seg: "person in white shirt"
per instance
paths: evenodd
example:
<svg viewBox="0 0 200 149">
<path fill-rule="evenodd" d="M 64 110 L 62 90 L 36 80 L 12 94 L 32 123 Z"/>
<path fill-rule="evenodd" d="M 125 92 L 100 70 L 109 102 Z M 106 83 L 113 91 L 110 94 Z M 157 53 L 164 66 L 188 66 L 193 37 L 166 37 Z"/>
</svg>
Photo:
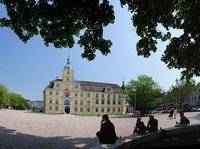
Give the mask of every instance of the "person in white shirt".
<svg viewBox="0 0 200 149">
<path fill-rule="evenodd" d="M 177 112 L 178 112 L 176 108 L 174 110 L 173 116 L 174 114 L 174 119 L 176 119 Z"/>
</svg>

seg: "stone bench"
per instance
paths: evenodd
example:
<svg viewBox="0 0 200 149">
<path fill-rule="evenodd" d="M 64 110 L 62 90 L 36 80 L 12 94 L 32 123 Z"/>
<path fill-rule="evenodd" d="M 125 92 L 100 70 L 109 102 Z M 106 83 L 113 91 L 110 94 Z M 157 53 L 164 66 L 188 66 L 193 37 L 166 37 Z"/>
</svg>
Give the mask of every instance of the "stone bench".
<svg viewBox="0 0 200 149">
<path fill-rule="evenodd" d="M 155 147 L 180 145 L 189 144 L 196 144 L 196 143 L 200 144 L 199 140 L 200 141 L 200 124 L 189 124 L 191 125 L 183 126 L 176 125 L 176 127 L 173 127 L 162 129 L 155 133 L 148 133 L 144 135 L 132 135 L 125 137 L 120 140 L 117 140 L 117 142 L 113 144 L 99 144 L 90 148 L 91 149 L 125 149 L 130 149 L 139 147 L 143 148 L 148 147 Z M 190 139 L 186 138 L 189 134 Z M 199 135 L 199 138 L 196 137 L 198 137 Z"/>
</svg>

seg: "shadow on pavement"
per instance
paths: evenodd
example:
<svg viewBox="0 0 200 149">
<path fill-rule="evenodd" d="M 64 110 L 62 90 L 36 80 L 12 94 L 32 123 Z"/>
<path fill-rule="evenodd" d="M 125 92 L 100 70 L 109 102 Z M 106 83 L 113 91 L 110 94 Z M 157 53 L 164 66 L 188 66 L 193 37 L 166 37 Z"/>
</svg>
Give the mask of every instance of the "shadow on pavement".
<svg viewBox="0 0 200 149">
<path fill-rule="evenodd" d="M 97 144 L 97 142 L 96 138 L 70 138 L 70 136 L 66 136 L 48 137 L 41 137 L 28 134 L 26 134 L 20 133 L 15 130 L 11 129 L 8 129 L 4 127 L 0 126 L 0 149 L 44 149 L 74 149 L 81 148 L 83 149 L 91 147 Z M 90 143 L 93 142 L 93 144 Z"/>
</svg>

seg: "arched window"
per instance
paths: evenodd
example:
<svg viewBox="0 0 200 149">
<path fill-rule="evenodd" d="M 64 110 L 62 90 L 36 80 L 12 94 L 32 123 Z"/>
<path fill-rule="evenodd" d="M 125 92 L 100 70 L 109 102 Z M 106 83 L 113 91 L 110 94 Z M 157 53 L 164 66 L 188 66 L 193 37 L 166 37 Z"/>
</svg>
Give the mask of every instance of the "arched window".
<svg viewBox="0 0 200 149">
<path fill-rule="evenodd" d="M 69 100 L 65 100 L 65 105 L 70 105 L 70 101 Z"/>
</svg>

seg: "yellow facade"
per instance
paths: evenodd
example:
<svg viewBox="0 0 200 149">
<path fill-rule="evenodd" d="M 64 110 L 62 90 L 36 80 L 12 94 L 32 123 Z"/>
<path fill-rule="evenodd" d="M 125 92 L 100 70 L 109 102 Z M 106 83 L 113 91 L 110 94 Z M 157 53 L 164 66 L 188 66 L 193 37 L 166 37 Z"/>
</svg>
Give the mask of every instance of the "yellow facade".
<svg viewBox="0 0 200 149">
<path fill-rule="evenodd" d="M 80 115 L 101 115 L 105 114 L 114 115 L 118 115 L 125 114 L 126 110 L 126 104 L 125 99 L 122 94 L 122 90 L 120 86 L 115 84 L 95 82 L 84 81 L 80 81 L 74 80 L 74 72 L 71 66 L 70 62 L 68 57 L 67 63 L 62 72 L 62 79 L 57 78 L 49 83 L 49 85 L 45 88 L 44 92 L 44 107 L 45 113 L 68 113 Z"/>
</svg>

